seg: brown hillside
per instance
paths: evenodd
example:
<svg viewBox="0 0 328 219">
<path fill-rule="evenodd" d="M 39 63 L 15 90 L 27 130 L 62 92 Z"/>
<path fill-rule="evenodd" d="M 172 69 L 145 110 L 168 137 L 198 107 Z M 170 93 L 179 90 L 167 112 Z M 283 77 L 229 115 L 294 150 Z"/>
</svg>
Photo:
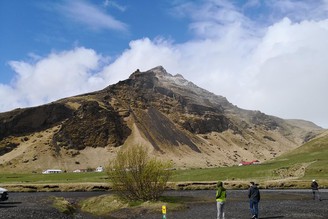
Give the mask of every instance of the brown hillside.
<svg viewBox="0 0 328 219">
<path fill-rule="evenodd" d="M 116 151 L 132 145 L 139 144 L 149 147 L 151 153 L 159 158 L 172 160 L 177 167 L 208 167 L 238 164 L 241 161 L 257 159 L 261 161 L 267 160 L 293 149 L 319 134 L 323 129 L 309 122 L 294 120 L 285 120 L 275 117 L 266 115 L 258 111 L 251 111 L 238 108 L 227 101 L 227 99 L 209 92 L 184 79 L 181 75 L 172 76 L 160 66 L 145 72 L 136 71 L 128 79 L 108 87 L 100 91 L 63 99 L 49 104 L 31 108 L 19 109 L 4 113 L 0 113 L 0 163 L 2 171 L 34 171 L 38 172 L 50 168 L 58 168 L 69 171 L 76 169 L 94 168 L 98 166 L 105 166 L 115 155 Z"/>
</svg>

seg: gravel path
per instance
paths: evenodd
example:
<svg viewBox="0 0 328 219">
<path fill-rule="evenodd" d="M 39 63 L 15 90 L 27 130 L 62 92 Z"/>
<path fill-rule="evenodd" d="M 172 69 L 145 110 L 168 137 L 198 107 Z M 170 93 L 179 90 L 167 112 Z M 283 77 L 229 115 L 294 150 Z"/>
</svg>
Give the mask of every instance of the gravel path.
<svg viewBox="0 0 328 219">
<path fill-rule="evenodd" d="M 328 190 L 321 190 L 322 201 L 312 200 L 312 194 L 310 190 L 261 190 L 262 199 L 259 205 L 259 217 L 262 219 L 273 219 L 278 218 L 289 219 L 311 219 L 315 218 L 328 219 Z M 228 190 L 226 208 L 225 210 L 226 214 L 226 219 L 247 219 L 251 218 L 247 196 L 247 191 Z M 190 204 L 187 210 L 176 212 L 171 212 L 167 209 L 166 219 L 216 219 L 216 202 L 212 203 L 198 204 Z M 215 191 L 207 191 L 184 191 L 178 192 L 182 195 L 201 197 L 215 197 Z M 150 219 L 161 218 L 161 214 L 155 214 L 153 215 L 144 215 L 134 218 L 141 219 Z M 176 191 L 171 194 L 176 196 Z"/>
<path fill-rule="evenodd" d="M 61 219 L 84 218 L 88 219 L 97 218 L 86 214 L 78 213 L 75 215 L 68 215 L 61 213 L 56 209 L 52 205 L 51 197 L 53 196 L 64 197 L 72 203 L 77 203 L 80 199 L 98 195 L 106 193 L 104 192 L 33 192 L 31 193 L 9 193 L 9 199 L 4 202 L 0 202 L 0 218 L 3 219 Z"/>
<path fill-rule="evenodd" d="M 321 194 L 323 201 L 312 200 L 312 195 L 310 190 L 261 190 L 262 199 L 260 203 L 260 219 L 267 219 L 281 218 L 286 219 L 308 219 L 317 218 L 328 219 L 328 190 L 321 190 Z M 40 192 L 38 193 L 10 193 L 8 202 L 0 202 L 0 218 L 4 218 L 9 219 L 13 218 L 18 219 L 27 219 L 31 218 L 35 219 L 42 218 L 56 219 L 77 218 L 86 219 L 105 218 L 109 219 L 111 217 L 96 217 L 82 213 L 78 213 L 74 215 L 66 215 L 59 212 L 51 206 L 50 196 L 66 197 L 72 203 L 76 203 L 81 199 L 106 193 L 107 192 L 52 192 L 50 193 Z M 235 190 L 228 190 L 228 197 L 226 205 L 226 219 L 246 219 L 251 217 L 248 208 L 247 191 Z M 188 204 L 188 209 L 181 211 L 173 212 L 167 209 L 166 219 L 215 219 L 216 211 L 216 202 L 198 204 Z M 211 190 L 204 190 L 200 191 L 169 191 L 165 195 L 180 196 L 205 197 L 215 197 L 215 191 Z M 143 219 L 162 219 L 161 209 L 159 209 L 159 213 L 150 215 L 132 215 L 126 218 Z"/>
</svg>

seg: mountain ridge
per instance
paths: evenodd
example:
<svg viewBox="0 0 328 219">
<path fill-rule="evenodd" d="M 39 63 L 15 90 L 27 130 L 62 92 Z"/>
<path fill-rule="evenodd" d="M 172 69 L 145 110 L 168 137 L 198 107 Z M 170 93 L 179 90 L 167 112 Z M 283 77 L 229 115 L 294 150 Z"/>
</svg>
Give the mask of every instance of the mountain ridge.
<svg viewBox="0 0 328 219">
<path fill-rule="evenodd" d="M 197 86 L 179 74 L 173 75 L 167 72 L 161 65 L 144 72 L 136 71 L 131 74 L 129 78 L 107 87 L 101 90 L 62 99 L 40 106 L 0 113 L 0 166 L 3 170 L 34 171 L 56 167 L 70 171 L 74 169 L 100 166 L 106 166 L 109 160 L 115 157 L 115 153 L 122 148 L 137 144 L 142 144 L 149 148 L 152 155 L 174 162 L 176 166 L 181 168 L 222 166 L 235 165 L 242 160 L 257 159 L 263 161 L 270 159 L 295 148 L 319 134 L 323 129 L 309 122 L 293 120 L 286 120 L 276 117 L 267 115 L 259 111 L 252 111 L 238 108 L 231 103 L 223 96 L 217 95 Z"/>
</svg>

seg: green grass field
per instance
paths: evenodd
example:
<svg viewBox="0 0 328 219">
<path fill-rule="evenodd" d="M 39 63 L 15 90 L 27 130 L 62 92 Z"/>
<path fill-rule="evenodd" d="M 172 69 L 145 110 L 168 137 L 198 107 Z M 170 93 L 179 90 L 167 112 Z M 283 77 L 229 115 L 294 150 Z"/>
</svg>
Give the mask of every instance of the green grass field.
<svg viewBox="0 0 328 219">
<path fill-rule="evenodd" d="M 56 174 L 26 173 L 27 174 L 19 173 L 4 173 L 0 175 L 0 183 L 5 183 L 22 184 L 26 183 L 27 184 L 36 184 L 41 183 L 39 184 L 61 183 L 86 183 L 91 182 L 103 183 L 108 182 L 108 178 L 106 173 L 102 172 L 103 173 L 93 172 L 88 172 L 84 173 L 60 173 Z"/>
<path fill-rule="evenodd" d="M 228 181 L 238 181 L 253 180 L 260 181 L 284 179 L 289 177 L 293 177 L 302 180 L 309 180 L 313 178 L 321 180 L 328 179 L 328 135 L 315 139 L 303 145 L 292 152 L 283 155 L 273 160 L 258 165 L 225 167 L 219 168 L 200 169 L 178 170 L 174 171 L 171 181 L 175 182 L 196 181 L 214 181 L 219 180 Z M 0 183 L 11 184 L 25 184 L 75 183 L 105 183 L 109 181 L 107 174 L 105 172 L 99 173 L 91 172 L 89 173 L 71 173 L 49 174 L 34 174 L 28 173 L 24 174 L 4 173 L 0 174 Z"/>
</svg>

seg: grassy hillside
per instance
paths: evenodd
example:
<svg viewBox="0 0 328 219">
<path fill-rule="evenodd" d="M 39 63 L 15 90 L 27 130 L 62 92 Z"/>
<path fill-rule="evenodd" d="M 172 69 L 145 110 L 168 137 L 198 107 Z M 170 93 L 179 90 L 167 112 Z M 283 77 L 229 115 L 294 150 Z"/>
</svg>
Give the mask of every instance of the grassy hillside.
<svg viewBox="0 0 328 219">
<path fill-rule="evenodd" d="M 314 178 L 323 179 L 328 179 L 328 132 L 327 132 L 320 137 L 313 140 L 303 145 L 297 149 L 282 156 L 281 156 L 272 162 L 273 163 L 284 167 L 288 167 L 303 164 L 307 164 L 306 167 L 304 176 L 301 178 L 306 179 L 310 179 Z"/>
<path fill-rule="evenodd" d="M 236 180 L 252 180 L 263 181 L 267 180 L 292 179 L 309 180 L 313 178 L 320 179 L 328 179 L 328 131 L 326 133 L 315 139 L 305 144 L 291 152 L 283 155 L 271 161 L 259 165 L 245 166 L 237 167 L 239 166 L 207 169 L 197 169 L 177 171 L 173 178 L 174 181 L 202 181 L 223 180 L 227 180 L 231 181 Z"/>
</svg>

